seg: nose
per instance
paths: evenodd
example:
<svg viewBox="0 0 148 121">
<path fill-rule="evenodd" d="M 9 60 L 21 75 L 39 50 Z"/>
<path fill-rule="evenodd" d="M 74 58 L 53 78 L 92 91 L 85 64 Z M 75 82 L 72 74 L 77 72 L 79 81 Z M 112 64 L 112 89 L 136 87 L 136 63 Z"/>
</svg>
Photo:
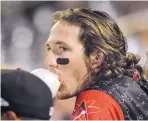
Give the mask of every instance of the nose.
<svg viewBox="0 0 148 121">
<path fill-rule="evenodd" d="M 56 67 L 57 67 L 57 64 L 55 55 L 51 52 L 49 52 L 45 60 L 44 64 L 46 68 L 53 67 L 51 68 Z"/>
</svg>

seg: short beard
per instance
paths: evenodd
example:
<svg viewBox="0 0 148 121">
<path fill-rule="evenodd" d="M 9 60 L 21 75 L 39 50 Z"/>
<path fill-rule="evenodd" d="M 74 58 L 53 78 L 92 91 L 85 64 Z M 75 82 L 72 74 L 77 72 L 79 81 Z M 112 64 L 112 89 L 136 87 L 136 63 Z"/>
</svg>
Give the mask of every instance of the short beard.
<svg viewBox="0 0 148 121">
<path fill-rule="evenodd" d="M 89 72 L 84 76 L 85 80 L 84 83 L 85 81 L 84 85 L 85 85 L 84 89 L 88 87 L 95 82 L 96 76 L 97 78 L 97 74 L 93 69 L 92 71 L 91 64 L 89 57 L 86 57 L 85 62 L 87 68 L 87 72 Z"/>
<path fill-rule="evenodd" d="M 86 68 L 87 68 L 87 72 L 84 76 L 81 81 L 83 83 L 80 83 L 78 89 L 78 93 L 77 94 L 83 91 L 93 83 L 96 76 L 95 77 L 96 73 L 95 75 L 91 68 L 90 61 L 90 60 L 87 56 L 84 60 Z"/>
</svg>

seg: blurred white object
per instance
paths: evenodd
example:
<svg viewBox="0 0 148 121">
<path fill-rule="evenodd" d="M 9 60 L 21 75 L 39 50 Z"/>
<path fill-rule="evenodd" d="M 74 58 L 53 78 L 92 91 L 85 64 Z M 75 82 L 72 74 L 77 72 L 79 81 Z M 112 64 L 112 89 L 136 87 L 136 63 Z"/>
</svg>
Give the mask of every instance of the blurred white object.
<svg viewBox="0 0 148 121">
<path fill-rule="evenodd" d="M 38 32 L 45 33 L 49 33 L 50 29 L 52 25 L 52 19 L 51 19 L 53 11 L 52 11 L 50 7 L 46 6 L 42 6 L 44 7 L 40 7 L 36 10 L 35 11 L 33 17 L 33 22 L 38 30 L 40 31 Z"/>
<path fill-rule="evenodd" d="M 112 18 L 116 19 L 117 17 L 117 12 L 113 6 L 112 3 L 112 1 L 104 1 L 106 2 L 102 1 L 88 1 L 88 7 L 91 8 L 96 9 L 94 10 L 99 10 L 104 11 L 110 15 L 111 17 L 112 15 Z"/>
<path fill-rule="evenodd" d="M 36 69 L 31 72 L 31 73 L 35 75 L 39 78 L 50 88 L 52 95 L 53 99 L 54 98 L 60 86 L 60 82 L 57 76 L 53 73 L 48 70 L 40 68 L 41 69 Z"/>
<path fill-rule="evenodd" d="M 6 100 L 1 97 L 0 98 L 1 101 L 0 106 L 7 106 L 5 107 L 9 106 L 9 104 Z"/>
<path fill-rule="evenodd" d="M 139 54 L 140 56 L 141 52 L 140 54 L 142 46 L 141 45 L 139 38 L 136 36 L 129 36 L 131 37 L 127 37 L 128 48 L 128 52 L 134 53 L 135 54 Z"/>
<path fill-rule="evenodd" d="M 23 49 L 26 48 L 26 49 L 30 48 L 33 42 L 34 38 L 34 33 L 32 29 L 24 25 L 19 25 L 21 26 L 18 26 L 13 30 L 12 35 L 12 43 L 15 47 L 16 49 L 16 47 L 19 48 Z"/>
</svg>

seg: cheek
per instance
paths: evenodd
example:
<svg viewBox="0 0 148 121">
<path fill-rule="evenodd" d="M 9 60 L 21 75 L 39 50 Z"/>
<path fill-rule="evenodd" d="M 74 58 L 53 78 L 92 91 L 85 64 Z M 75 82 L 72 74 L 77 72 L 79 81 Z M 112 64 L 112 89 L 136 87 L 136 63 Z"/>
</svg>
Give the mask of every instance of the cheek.
<svg viewBox="0 0 148 121">
<path fill-rule="evenodd" d="M 74 77 L 76 82 L 79 82 L 81 77 L 80 75 L 81 73 L 79 69 L 75 68 L 76 69 L 73 69 L 72 73 L 72 77 Z"/>
<path fill-rule="evenodd" d="M 78 68 L 71 67 L 63 69 L 62 79 L 64 83 L 71 83 L 76 82 L 74 83 L 78 82 L 79 78 L 80 80 L 80 73 L 81 73 L 79 69 Z"/>
<path fill-rule="evenodd" d="M 63 65 L 58 68 L 62 71 L 62 76 L 64 83 L 66 80 L 66 83 L 71 82 L 80 82 L 86 74 L 87 73 L 87 69 L 86 64 L 84 60 L 85 59 L 79 56 L 78 58 L 73 58 L 75 59 L 71 58 L 70 61 L 70 63 L 66 65 L 63 66 Z"/>
<path fill-rule="evenodd" d="M 70 63 L 67 67 L 66 69 L 65 67 L 65 72 L 67 72 L 63 75 L 67 76 L 68 79 L 69 77 L 69 81 L 82 82 L 80 81 L 84 79 L 83 78 L 86 74 L 87 73 L 87 69 L 85 64 L 83 60 L 81 59 L 82 60 L 78 59 L 81 61 L 76 60 L 78 61 L 74 61 Z"/>
<path fill-rule="evenodd" d="M 70 90 L 75 90 L 78 86 L 81 79 L 81 75 L 80 77 L 81 73 L 81 69 L 79 69 L 79 68 L 75 66 L 67 65 L 67 68 L 63 68 L 62 71 L 63 73 L 61 77 L 61 83 L 63 87 L 64 88 Z"/>
</svg>

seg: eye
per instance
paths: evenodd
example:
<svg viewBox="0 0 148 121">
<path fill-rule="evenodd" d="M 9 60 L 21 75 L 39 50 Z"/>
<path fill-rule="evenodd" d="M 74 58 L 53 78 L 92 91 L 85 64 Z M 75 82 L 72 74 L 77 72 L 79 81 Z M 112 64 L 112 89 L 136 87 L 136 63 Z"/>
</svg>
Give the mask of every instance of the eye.
<svg viewBox="0 0 148 121">
<path fill-rule="evenodd" d="M 66 52 L 67 48 L 60 46 L 59 49 L 60 47 L 60 51 L 64 52 L 65 50 Z"/>
<path fill-rule="evenodd" d="M 51 47 L 47 47 L 47 51 L 50 51 L 51 49 Z"/>
</svg>

